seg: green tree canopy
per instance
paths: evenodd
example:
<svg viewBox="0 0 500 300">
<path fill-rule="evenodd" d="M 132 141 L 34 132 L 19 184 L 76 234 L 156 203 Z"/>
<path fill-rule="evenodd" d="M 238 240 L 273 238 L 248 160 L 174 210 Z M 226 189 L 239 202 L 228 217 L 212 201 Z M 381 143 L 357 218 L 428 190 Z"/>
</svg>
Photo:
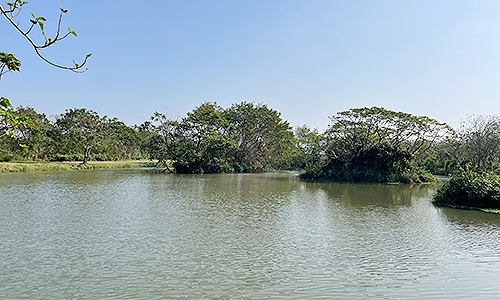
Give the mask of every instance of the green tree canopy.
<svg viewBox="0 0 500 300">
<path fill-rule="evenodd" d="M 267 168 L 275 168 L 279 167 L 281 163 L 287 160 L 293 151 L 295 144 L 292 128 L 287 121 L 281 119 L 281 113 L 275 110 L 269 108 L 263 104 L 257 104 L 246 102 L 242 102 L 233 105 L 226 110 L 226 115 L 229 122 L 232 126 L 229 134 L 233 138 L 237 145 L 235 156 L 235 162 L 245 170 L 252 171 L 261 171 Z"/>
<path fill-rule="evenodd" d="M 83 108 L 79 109 L 72 109 L 66 110 L 66 112 L 56 117 L 55 127 L 59 130 L 60 135 L 65 138 L 69 142 L 81 146 L 84 156 L 83 163 L 88 162 L 92 149 L 101 144 L 105 139 L 108 134 L 106 124 L 108 121 L 106 117 L 100 117 L 97 112 Z"/>
<path fill-rule="evenodd" d="M 447 125 L 436 120 L 425 116 L 416 116 L 403 112 L 397 112 L 374 106 L 375 107 L 354 108 L 347 111 L 340 112 L 330 118 L 331 122 L 326 133 L 331 143 L 332 150 L 339 155 L 343 155 L 348 154 L 355 157 L 358 153 L 377 147 L 386 146 L 396 149 L 405 151 L 415 157 L 419 157 L 425 153 L 435 142 L 445 137 L 451 132 L 451 128 Z"/>
<path fill-rule="evenodd" d="M 171 160 L 175 169 L 179 173 L 214 173 L 235 171 L 240 172 L 255 172 L 278 167 L 287 159 L 294 145 L 293 134 L 287 122 L 281 120 L 280 114 L 264 105 L 243 102 L 238 104 L 233 104 L 230 108 L 225 109 L 216 104 L 207 102 L 197 107 L 184 118 L 180 120 L 172 120 L 159 113 L 155 113 L 152 119 L 153 123 L 144 124 L 143 127 L 149 127 L 156 133 L 149 138 L 148 149 L 150 157 L 158 159 L 163 162 Z"/>
<path fill-rule="evenodd" d="M 426 176 L 416 175 L 415 164 L 424 160 L 435 143 L 445 138 L 451 130 L 447 125 L 425 116 L 416 116 L 406 113 L 387 110 L 381 107 L 363 107 L 340 112 L 331 117 L 331 122 L 325 134 L 326 145 L 324 153 L 326 157 L 322 165 L 315 164 L 303 176 L 304 178 L 317 179 L 328 179 L 340 181 L 372 181 L 376 182 L 391 181 L 410 181 L 427 180 Z"/>
</svg>

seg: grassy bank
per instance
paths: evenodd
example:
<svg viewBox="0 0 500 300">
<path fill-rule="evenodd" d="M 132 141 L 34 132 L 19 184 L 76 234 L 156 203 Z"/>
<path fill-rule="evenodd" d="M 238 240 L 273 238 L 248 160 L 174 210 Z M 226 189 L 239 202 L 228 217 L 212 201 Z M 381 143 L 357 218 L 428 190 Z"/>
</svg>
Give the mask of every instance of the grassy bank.
<svg viewBox="0 0 500 300">
<path fill-rule="evenodd" d="M 25 172 L 35 172 L 58 171 L 81 170 L 111 169 L 129 168 L 152 167 L 156 164 L 153 162 L 148 162 L 140 161 L 138 162 L 90 162 L 86 164 L 83 164 L 79 162 L 66 162 L 62 163 L 58 162 L 24 163 L 0 163 L 0 173 Z"/>
</svg>

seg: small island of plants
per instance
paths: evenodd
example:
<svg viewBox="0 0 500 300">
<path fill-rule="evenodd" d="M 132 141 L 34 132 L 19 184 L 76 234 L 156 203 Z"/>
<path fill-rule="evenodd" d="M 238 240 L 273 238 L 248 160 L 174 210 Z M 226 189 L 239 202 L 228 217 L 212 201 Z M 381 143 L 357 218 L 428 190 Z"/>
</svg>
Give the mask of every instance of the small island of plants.
<svg viewBox="0 0 500 300">
<path fill-rule="evenodd" d="M 338 113 L 331 118 L 331 122 L 328 129 L 322 137 L 322 145 L 316 149 L 317 159 L 305 166 L 306 171 L 302 174 L 300 178 L 311 180 L 323 180 L 347 182 L 388 182 L 417 183 L 434 181 L 435 177 L 423 168 L 425 160 L 431 157 L 434 146 L 450 132 L 451 128 L 445 124 L 424 116 L 415 116 L 408 113 L 391 111 L 380 107 L 372 107 L 370 108 L 356 108 Z"/>
<path fill-rule="evenodd" d="M 481 174 L 470 171 L 465 171 L 453 177 L 442 186 L 437 192 L 434 198 L 434 205 L 456 208 L 481 210 L 483 211 L 500 213 L 500 176 L 494 173 L 486 174 Z"/>
</svg>

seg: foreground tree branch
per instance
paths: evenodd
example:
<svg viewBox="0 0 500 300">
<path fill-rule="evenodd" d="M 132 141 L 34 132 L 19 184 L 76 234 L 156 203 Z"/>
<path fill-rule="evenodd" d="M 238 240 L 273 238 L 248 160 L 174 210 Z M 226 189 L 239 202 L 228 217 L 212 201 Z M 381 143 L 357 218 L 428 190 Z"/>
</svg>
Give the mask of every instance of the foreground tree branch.
<svg viewBox="0 0 500 300">
<path fill-rule="evenodd" d="M 44 29 L 44 22 L 47 20 L 43 17 L 37 17 L 31 13 L 32 18 L 30 27 L 25 32 L 14 20 L 20 13 L 23 7 L 29 1 L 17 0 L 11 2 L 5 2 L 6 7 L 0 3 L 0 16 L 5 17 L 12 26 L 31 44 L 34 49 L 36 54 L 44 61 L 49 64 L 60 69 L 69 70 L 76 73 L 82 73 L 88 70 L 88 68 L 84 68 L 91 54 L 87 54 L 83 62 L 79 64 L 73 61 L 74 66 L 68 66 L 56 63 L 46 58 L 40 51 L 53 45 L 57 42 L 66 39 L 70 34 L 76 36 L 78 35 L 68 27 L 68 33 L 61 35 L 61 26 L 63 14 L 65 14 L 69 11 L 61 8 L 56 32 L 53 38 L 46 35 Z M 7 98 L 0 97 L 0 139 L 9 136 L 15 138 L 17 134 L 16 130 L 21 126 L 26 127 L 30 127 L 32 122 L 29 118 L 20 113 L 15 112 L 12 106 Z M 21 62 L 11 53 L 0 52 L 0 80 L 4 74 L 9 72 L 20 71 Z M 29 35 L 33 28 L 38 26 L 44 38 L 44 43 L 40 45 L 36 44 Z M 26 146 L 19 144 L 22 148 Z"/>
<path fill-rule="evenodd" d="M 44 61 L 49 64 L 60 69 L 69 70 L 76 73 L 82 73 L 88 70 L 88 68 L 84 68 L 88 59 L 92 54 L 87 54 L 82 63 L 77 63 L 73 61 L 74 66 L 68 66 L 56 63 L 46 58 L 40 51 L 53 45 L 57 42 L 65 39 L 70 35 L 78 36 L 77 34 L 68 27 L 68 32 L 61 36 L 61 25 L 63 14 L 66 14 L 68 11 L 62 8 L 61 9 L 56 32 L 53 38 L 47 36 L 44 30 L 44 26 L 46 19 L 43 17 L 37 17 L 31 13 L 32 19 L 30 19 L 31 25 L 28 30 L 24 31 L 19 24 L 14 21 L 14 18 L 18 16 L 23 6 L 27 4 L 27 1 L 17 0 L 13 2 L 6 2 L 7 8 L 0 4 L 0 15 L 4 16 L 15 29 L 31 44 L 34 49 L 36 54 Z M 37 45 L 29 35 L 34 27 L 37 26 L 40 28 L 42 34 L 45 40 L 43 44 Z M 5 72 L 10 71 L 8 67 L 5 71 L 5 64 L 0 64 L 0 78 Z"/>
</svg>

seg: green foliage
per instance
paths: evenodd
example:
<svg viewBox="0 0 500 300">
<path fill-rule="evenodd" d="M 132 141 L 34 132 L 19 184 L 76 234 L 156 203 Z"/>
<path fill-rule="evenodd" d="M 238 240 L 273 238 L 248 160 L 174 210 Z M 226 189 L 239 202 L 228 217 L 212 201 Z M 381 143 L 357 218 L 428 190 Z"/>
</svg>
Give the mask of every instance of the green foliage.
<svg viewBox="0 0 500 300">
<path fill-rule="evenodd" d="M 0 77 L 7 72 L 20 71 L 21 63 L 14 55 L 10 53 L 0 52 Z"/>
<path fill-rule="evenodd" d="M 489 174 L 485 175 L 470 171 L 465 171 L 460 174 L 452 177 L 452 179 L 445 183 L 437 192 L 434 198 L 434 204 L 440 206 L 446 206 L 464 208 L 489 208 L 496 209 L 500 208 L 500 177 L 495 174 Z"/>
<path fill-rule="evenodd" d="M 28 3 L 28 1 L 18 0 L 13 1 L 15 2 L 9 2 L 5 1 L 5 4 L 9 6 L 11 8 L 8 10 L 13 11 L 20 8 L 24 5 Z"/>
<path fill-rule="evenodd" d="M 108 121 L 106 117 L 100 117 L 96 112 L 83 108 L 81 109 L 70 109 L 56 118 L 55 126 L 62 138 L 64 138 L 67 143 L 80 145 L 83 151 L 83 163 L 86 163 L 90 157 L 91 150 L 102 143 L 106 137 L 107 133 L 105 124 Z"/>
<path fill-rule="evenodd" d="M 416 166 L 427 158 L 435 142 L 445 137 L 451 129 L 445 124 L 424 116 L 414 116 L 407 113 L 392 111 L 379 107 L 363 108 L 356 108 L 340 112 L 333 116 L 328 129 L 322 140 L 306 130 L 302 133 L 299 139 L 308 139 L 314 142 L 312 147 L 315 158 L 309 166 L 306 165 L 306 172 L 300 176 L 306 179 L 312 179 L 357 182 L 378 182 L 395 181 L 412 183 L 430 180 L 425 176 L 419 176 Z M 322 142 L 325 146 L 319 146 Z"/>
<path fill-rule="evenodd" d="M 5 135 L 0 141 L 0 161 L 72 161 L 90 159 L 92 154 L 92 160 L 128 160 L 143 159 L 147 157 L 143 149 L 144 137 L 136 130 L 115 119 L 110 120 L 105 117 L 100 117 L 97 113 L 84 109 L 71 109 L 56 117 L 54 121 L 50 121 L 45 114 L 38 113 L 32 108 L 20 107 L 16 109 L 10 109 L 11 113 L 30 120 L 28 124 L 19 123 L 13 130 L 14 135 Z"/>
<path fill-rule="evenodd" d="M 326 141 L 325 136 L 319 133 L 317 129 L 312 129 L 306 125 L 296 127 L 295 132 L 296 143 L 297 143 L 298 154 L 294 156 L 293 167 L 300 169 L 310 169 L 317 165 L 323 165 L 323 159 L 326 154 L 325 150 L 326 146 Z"/>
<path fill-rule="evenodd" d="M 410 181 L 415 181 L 408 176 L 410 165 L 410 155 L 405 151 L 398 150 L 389 146 L 379 146 L 357 152 L 356 156 L 352 157 L 346 156 L 332 159 L 324 166 L 316 165 L 312 168 L 301 175 L 302 179 L 317 180 L 328 180 L 348 182 L 378 182 L 401 181 L 405 182 Z"/>
<path fill-rule="evenodd" d="M 131 168 L 146 167 L 150 167 L 153 165 L 150 163 L 138 162 L 128 162 L 124 163 L 91 163 L 87 164 L 77 163 L 12 163 L 0 163 L 0 173 L 34 172 L 46 172 L 59 171 L 82 170 L 109 169 Z"/>
<path fill-rule="evenodd" d="M 141 149 L 143 140 L 140 134 L 135 130 L 115 118 L 104 123 L 106 134 L 102 143 L 95 148 L 93 158 L 96 160 L 131 160 L 143 158 L 144 154 Z"/>
<path fill-rule="evenodd" d="M 425 167 L 432 172 L 438 174 L 449 174 L 458 173 L 465 169 L 480 172 L 500 172 L 500 120 L 499 116 L 483 115 L 476 116 L 472 115 L 465 120 L 453 135 L 435 145 L 432 154 Z"/>
<path fill-rule="evenodd" d="M 14 21 L 21 11 L 22 7 L 28 3 L 28 1 L 18 0 L 11 2 L 5 1 L 7 8 L 0 4 L 0 17 L 5 17 L 8 22 L 29 42 L 34 49 L 36 54 L 43 60 L 54 67 L 70 70 L 74 72 L 85 72 L 80 70 L 86 63 L 91 54 L 88 54 L 82 64 L 79 65 L 75 63 L 75 67 L 68 67 L 54 63 L 42 55 L 40 50 L 49 47 L 59 41 L 64 39 L 71 34 L 76 36 L 75 32 L 68 28 L 68 32 L 64 35 L 60 34 L 62 16 L 68 11 L 61 8 L 61 10 L 56 33 L 54 37 L 47 37 L 44 30 L 44 25 L 47 20 L 43 17 L 37 17 L 32 13 L 31 25 L 26 31 L 21 28 L 18 22 Z M 0 97 L 0 159 L 9 160 L 20 155 L 11 153 L 15 152 L 19 149 L 14 149 L 11 145 L 16 143 L 21 137 L 25 140 L 30 139 L 34 146 L 39 146 L 48 142 L 45 135 L 30 129 L 33 122 L 28 115 L 23 114 L 23 111 L 15 111 L 9 101 L 5 97 Z M 0 52 L 0 78 L 8 72 L 20 71 L 21 63 L 14 55 L 10 53 Z M 28 145 L 19 142 L 17 146 L 23 149 L 22 155 L 28 153 L 29 159 L 39 159 L 41 156 L 47 158 L 48 153 L 42 154 L 44 147 L 39 147 L 34 151 L 27 151 Z M 33 39 L 29 35 L 34 26 L 38 26 L 45 40 L 45 44 L 39 45 L 35 44 Z M 26 133 L 33 133 L 27 137 Z M 37 140 L 38 137 L 44 141 Z M 31 154 L 35 154 L 33 158 Z"/>
<path fill-rule="evenodd" d="M 20 23 L 14 20 L 20 13 L 23 6 L 29 3 L 26 1 L 17 0 L 13 2 L 5 2 L 8 8 L 0 4 L 0 16 L 5 17 L 10 24 L 23 36 L 24 36 L 29 43 L 34 48 L 35 52 L 42 60 L 55 67 L 79 73 L 85 72 L 87 69 L 82 69 L 86 63 L 91 54 L 86 55 L 84 61 L 80 64 L 73 61 L 74 66 L 70 67 L 55 63 L 43 56 L 40 50 L 47 48 L 64 39 L 70 35 L 77 36 L 76 32 L 75 32 L 68 27 L 68 32 L 65 34 L 61 34 L 61 25 L 63 14 L 65 14 L 69 11 L 60 7 L 60 12 L 56 33 L 53 37 L 47 37 L 45 30 L 45 22 L 48 20 L 42 16 L 37 17 L 32 12 L 30 21 L 31 25 L 27 30 L 23 30 L 19 24 Z M 13 55 L 0 52 L 0 76 L 9 71 L 19 71 L 20 63 Z M 41 33 L 45 41 L 43 44 L 35 44 L 34 39 L 29 36 L 35 26 L 40 28 Z"/>
<path fill-rule="evenodd" d="M 234 104 L 225 111 L 226 118 L 232 126 L 230 130 L 229 134 L 236 144 L 234 156 L 234 164 L 237 170 L 241 170 L 245 172 L 256 172 L 283 167 L 287 167 L 295 154 L 295 140 L 290 126 L 288 122 L 281 119 L 281 114 L 263 104 L 257 104 L 245 102 Z"/>
<path fill-rule="evenodd" d="M 151 158 L 156 158 L 162 163 L 171 160 L 176 173 L 210 173 L 233 172 L 257 172 L 282 166 L 290 158 L 294 144 L 293 134 L 287 122 L 281 120 L 280 114 L 264 105 L 243 102 L 224 109 L 214 103 L 205 103 L 188 113 L 186 117 L 178 121 L 171 120 L 164 115 L 156 112 L 151 119 L 156 125 L 149 123 L 142 125 L 146 128 L 149 127 L 155 134 L 149 137 L 146 147 Z"/>
<path fill-rule="evenodd" d="M 388 146 L 397 149 L 406 151 L 415 159 L 421 158 L 432 145 L 436 141 L 446 136 L 451 129 L 445 123 L 441 123 L 436 120 L 423 116 L 416 116 L 406 113 L 387 110 L 381 107 L 375 107 L 354 108 L 347 111 L 342 111 L 331 117 L 331 122 L 326 133 L 329 139 L 330 147 L 335 151 L 336 155 L 346 155 L 356 156 L 358 152 L 365 151 L 373 147 Z"/>
<path fill-rule="evenodd" d="M 39 26 L 42 33 L 45 37 L 44 26 L 44 22 L 47 20 L 43 17 L 35 17 L 35 15 L 33 14 L 30 15 L 34 18 L 29 20 L 33 25 L 37 25 Z"/>
<path fill-rule="evenodd" d="M 14 110 L 9 100 L 3 97 L 0 97 L 0 147 L 1 145 L 0 152 L 6 152 L 1 148 L 5 148 L 5 143 L 11 140 L 18 141 L 18 138 L 21 133 L 23 129 L 31 127 L 32 121 L 26 116 Z M 25 145 L 18 143 L 17 146 L 21 147 L 25 147 Z"/>
</svg>

